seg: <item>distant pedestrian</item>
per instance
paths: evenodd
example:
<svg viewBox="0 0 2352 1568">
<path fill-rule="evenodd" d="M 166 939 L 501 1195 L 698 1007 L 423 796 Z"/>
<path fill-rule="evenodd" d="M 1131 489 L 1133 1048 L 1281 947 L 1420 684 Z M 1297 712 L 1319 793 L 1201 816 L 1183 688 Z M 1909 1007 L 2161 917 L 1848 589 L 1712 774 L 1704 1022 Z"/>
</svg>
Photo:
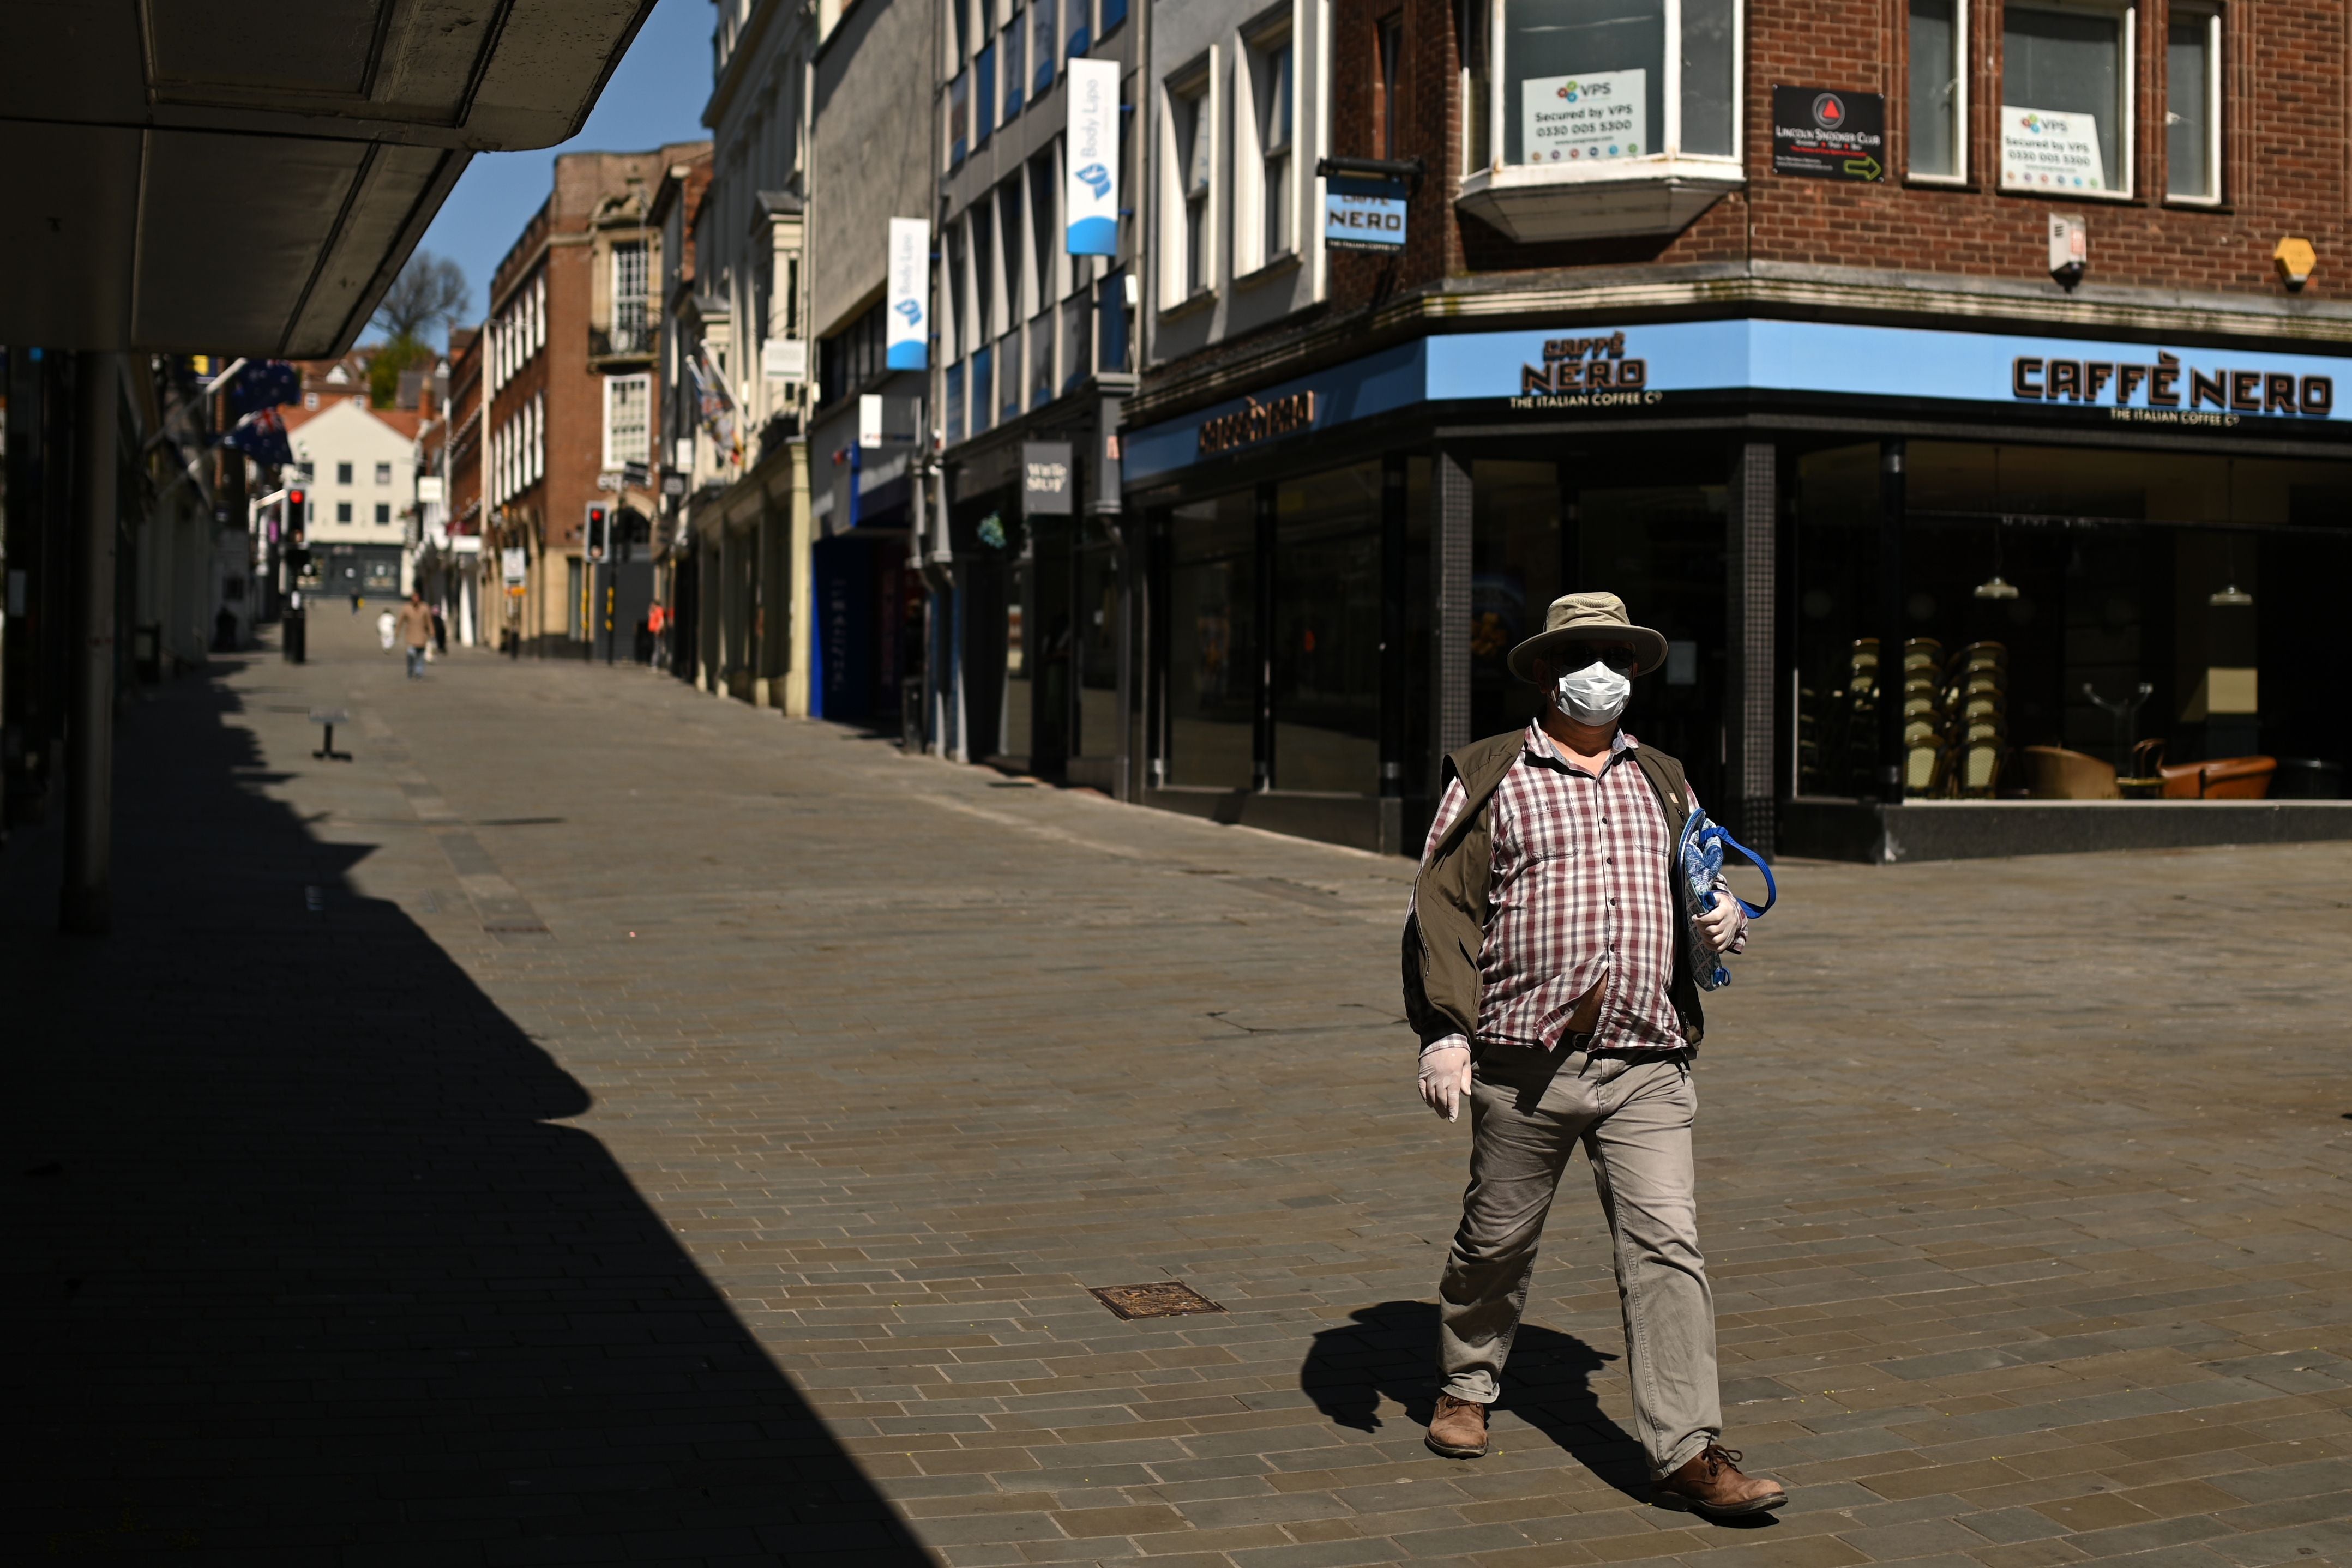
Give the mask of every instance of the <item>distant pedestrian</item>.
<svg viewBox="0 0 2352 1568">
<path fill-rule="evenodd" d="M 352 613 L 355 616 L 362 612 L 362 593 L 355 589 L 351 595 L 351 602 Z"/>
<path fill-rule="evenodd" d="M 1635 1428 L 1651 1463 L 1654 1503 L 1719 1518 L 1759 1514 L 1788 1500 L 1780 1482 L 1743 1474 L 1722 1437 L 1714 1306 L 1697 1234 L 1692 1133 L 1696 1103 L 1693 1060 L 1703 1030 L 1696 966 L 1745 945 L 1745 910 L 1725 896 L 1686 935 L 1673 879 L 1678 832 L 1696 806 L 1680 763 L 1635 741 L 1620 725 L 1636 677 L 1665 663 L 1667 642 L 1657 631 L 1633 625 L 1616 595 L 1589 591 L 1555 600 L 1542 632 L 1510 650 L 1509 669 L 1545 693 L 1543 712 L 1522 730 L 1479 741 L 1445 758 L 1446 788 L 1423 855 L 1403 945 L 1406 1011 L 1423 1040 L 1419 1070 L 1422 1097 L 1450 1122 L 1466 1102 L 1472 1125 L 1470 1182 L 1440 1287 L 1441 1392 L 1425 1441 L 1439 1455 L 1472 1459 L 1487 1452 L 1487 1419 L 1524 1308 L 1543 1223 L 1575 1145 L 1584 1146 L 1613 1242 Z"/>
<path fill-rule="evenodd" d="M 434 633 L 434 643 L 437 657 L 446 657 L 447 643 L 447 625 L 442 608 L 436 604 L 431 608 Z"/>
<path fill-rule="evenodd" d="M 377 616 L 377 630 L 381 647 L 387 654 L 393 650 L 395 641 L 396 618 L 394 610 L 385 607 Z"/>
<path fill-rule="evenodd" d="M 406 603 L 399 613 L 398 625 L 406 651 L 407 674 L 410 679 L 422 678 L 426 653 L 432 644 L 434 619 L 431 612 L 425 605 L 420 591 L 413 590 Z"/>
</svg>

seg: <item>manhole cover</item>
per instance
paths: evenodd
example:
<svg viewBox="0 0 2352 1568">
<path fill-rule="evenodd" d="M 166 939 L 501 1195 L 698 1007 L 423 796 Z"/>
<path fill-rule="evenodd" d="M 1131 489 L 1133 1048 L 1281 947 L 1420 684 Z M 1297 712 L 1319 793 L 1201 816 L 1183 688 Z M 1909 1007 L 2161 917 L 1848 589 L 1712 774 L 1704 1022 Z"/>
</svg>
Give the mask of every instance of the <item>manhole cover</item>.
<svg viewBox="0 0 2352 1568">
<path fill-rule="evenodd" d="M 1220 1313 L 1226 1310 L 1180 1282 L 1170 1281 L 1140 1284 L 1097 1288 L 1089 1291 L 1119 1317 L 1129 1320 L 1205 1313 Z"/>
</svg>

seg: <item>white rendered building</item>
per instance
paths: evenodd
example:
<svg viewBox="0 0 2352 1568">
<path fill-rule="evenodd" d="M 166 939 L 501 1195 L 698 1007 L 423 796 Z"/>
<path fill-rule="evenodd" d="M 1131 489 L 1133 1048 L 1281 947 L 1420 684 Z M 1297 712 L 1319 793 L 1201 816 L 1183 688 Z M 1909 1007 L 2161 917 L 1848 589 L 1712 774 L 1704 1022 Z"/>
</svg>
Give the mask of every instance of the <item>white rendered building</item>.
<svg viewBox="0 0 2352 1568">
<path fill-rule="evenodd" d="M 317 413 L 289 408 L 285 414 L 296 462 L 309 464 L 309 541 L 317 592 L 330 600 L 360 593 L 367 597 L 391 599 L 405 594 L 411 583 L 404 523 L 415 499 L 415 436 L 419 415 L 408 410 L 372 410 L 356 400 L 333 400 Z"/>
</svg>

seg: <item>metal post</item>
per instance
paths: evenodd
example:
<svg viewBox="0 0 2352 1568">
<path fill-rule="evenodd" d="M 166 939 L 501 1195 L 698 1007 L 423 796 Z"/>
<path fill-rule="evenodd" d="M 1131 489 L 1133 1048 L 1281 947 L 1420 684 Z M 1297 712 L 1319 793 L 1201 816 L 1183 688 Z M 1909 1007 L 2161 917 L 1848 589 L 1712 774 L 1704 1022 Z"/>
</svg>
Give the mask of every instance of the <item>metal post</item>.
<svg viewBox="0 0 2352 1568">
<path fill-rule="evenodd" d="M 1764 854 L 1773 852 L 1775 792 L 1773 777 L 1775 633 L 1776 629 L 1777 448 L 1771 442 L 1748 442 L 1739 447 L 1735 473 L 1735 505 L 1727 520 L 1726 604 L 1729 671 L 1724 720 L 1727 730 L 1727 813 L 1748 845 Z"/>
<path fill-rule="evenodd" d="M 68 730 L 65 861 L 60 912 L 62 928 L 70 933 L 104 936 L 110 928 L 111 790 L 115 638 L 119 355 L 87 350 L 77 357 L 74 455 L 76 549 L 73 591 L 74 652 Z"/>
<path fill-rule="evenodd" d="M 1276 517 L 1277 492 L 1273 482 L 1262 482 L 1255 488 L 1255 609 L 1257 655 L 1255 706 L 1254 788 L 1261 792 L 1272 789 L 1276 784 L 1275 648 Z"/>
<path fill-rule="evenodd" d="M 1470 469 L 1452 450 L 1441 447 L 1435 455 L 1433 479 L 1432 578 L 1434 600 L 1432 627 L 1435 718 L 1432 786 L 1444 756 L 1469 743 L 1473 737 L 1471 650 L 1473 497 Z"/>
<path fill-rule="evenodd" d="M 1404 600 L 1407 580 L 1409 455 L 1402 452 L 1391 451 L 1383 457 L 1381 546 L 1381 690 L 1379 793 L 1383 797 L 1402 797 L 1404 792 L 1403 764 L 1406 738 L 1408 607 Z"/>
<path fill-rule="evenodd" d="M 1907 502 L 1905 440 L 1891 437 L 1882 442 L 1879 566 L 1877 744 L 1879 799 L 1889 804 L 1900 804 L 1904 798 L 1904 645 L 1906 633 L 1903 538 Z"/>
</svg>

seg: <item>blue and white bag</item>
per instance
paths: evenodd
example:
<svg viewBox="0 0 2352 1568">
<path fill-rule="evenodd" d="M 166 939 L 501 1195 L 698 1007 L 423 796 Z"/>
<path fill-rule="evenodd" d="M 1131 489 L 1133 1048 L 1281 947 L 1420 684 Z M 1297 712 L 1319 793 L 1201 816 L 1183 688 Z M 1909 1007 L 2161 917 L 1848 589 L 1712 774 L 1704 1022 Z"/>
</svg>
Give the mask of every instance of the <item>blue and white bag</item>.
<svg viewBox="0 0 2352 1568">
<path fill-rule="evenodd" d="M 1700 809 L 1694 809 L 1682 827 L 1676 850 L 1677 887 L 1681 895 L 1687 948 L 1694 957 L 1697 982 L 1702 989 L 1712 990 L 1729 984 L 1731 977 L 1719 955 L 1709 955 L 1708 946 L 1697 925 L 1697 916 L 1716 908 L 1717 887 L 1727 849 L 1744 856 L 1764 874 L 1768 898 L 1761 908 L 1738 900 L 1751 920 L 1768 913 L 1777 901 L 1777 888 L 1769 868 L 1759 856 L 1741 844 Z"/>
</svg>

